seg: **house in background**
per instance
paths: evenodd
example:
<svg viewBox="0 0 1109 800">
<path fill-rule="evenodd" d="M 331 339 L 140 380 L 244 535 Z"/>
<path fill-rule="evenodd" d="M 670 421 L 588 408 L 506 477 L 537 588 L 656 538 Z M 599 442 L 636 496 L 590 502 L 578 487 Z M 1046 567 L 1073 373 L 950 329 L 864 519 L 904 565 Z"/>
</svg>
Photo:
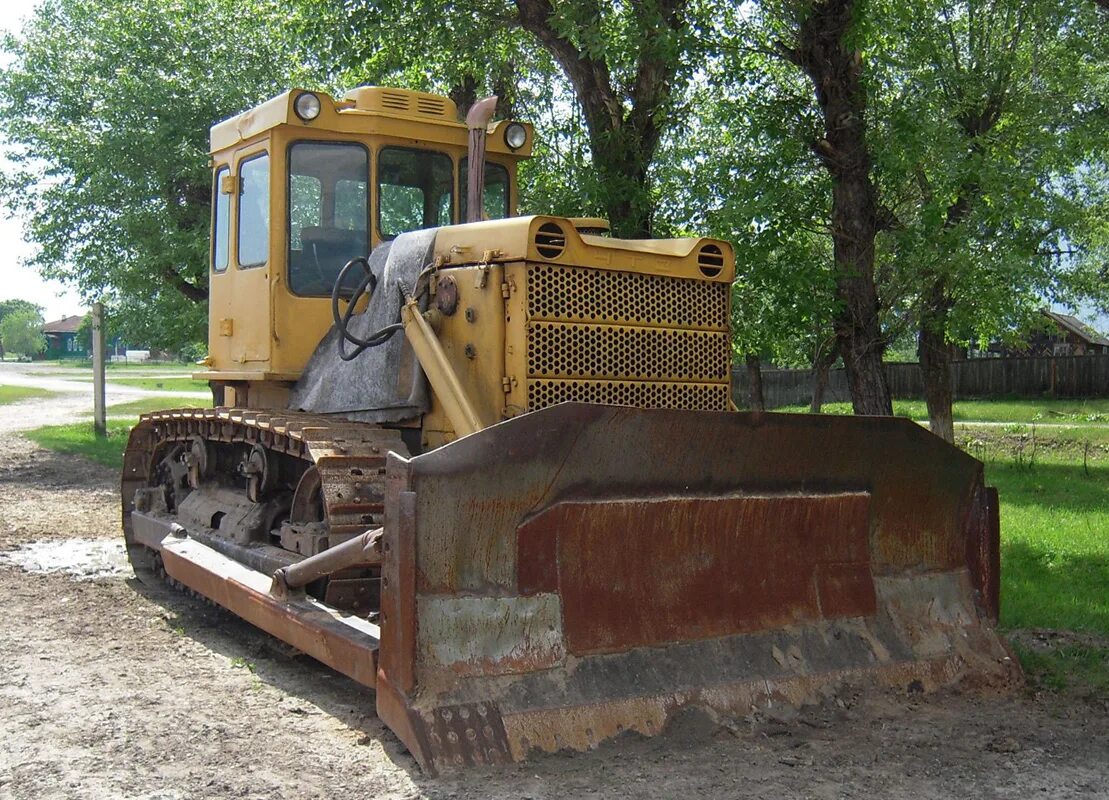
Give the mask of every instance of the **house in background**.
<svg viewBox="0 0 1109 800">
<path fill-rule="evenodd" d="M 987 351 L 971 352 L 970 357 L 1054 357 L 1100 355 L 1109 355 L 1109 339 L 1073 316 L 1042 308 L 1040 323 L 1023 335 L 1024 343 L 1020 345 L 1008 345 L 998 342 L 992 343 Z"/>
<path fill-rule="evenodd" d="M 84 319 L 84 315 L 75 315 L 44 324 L 42 331 L 47 341 L 44 357 L 48 359 L 83 359 L 88 356 L 88 352 L 84 345 L 78 338 L 77 333 Z"/>
<path fill-rule="evenodd" d="M 1089 327 L 1073 316 L 1044 309 L 1041 313 L 1055 326 L 1055 331 L 1049 326 L 1043 339 L 1039 340 L 1039 347 L 1043 355 L 1070 356 L 1079 356 L 1101 354 L 1109 354 L 1109 339 Z"/>
</svg>

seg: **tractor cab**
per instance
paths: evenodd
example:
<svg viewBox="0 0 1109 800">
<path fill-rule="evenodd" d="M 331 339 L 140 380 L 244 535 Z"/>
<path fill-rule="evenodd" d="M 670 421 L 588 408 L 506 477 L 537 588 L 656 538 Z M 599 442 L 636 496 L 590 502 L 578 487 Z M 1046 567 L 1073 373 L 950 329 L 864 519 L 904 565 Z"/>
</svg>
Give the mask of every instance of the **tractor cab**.
<svg viewBox="0 0 1109 800">
<path fill-rule="evenodd" d="M 197 377 L 211 381 L 218 401 L 243 403 L 249 387 L 251 402 L 280 401 L 331 324 L 331 293 L 342 266 L 402 232 L 461 223 L 467 218 L 466 191 L 468 132 L 450 98 L 393 88 L 359 87 L 338 100 L 318 91 L 291 90 L 210 129 L 213 176 L 208 369 Z M 516 171 L 518 162 L 531 154 L 533 131 L 526 123 L 499 121 L 487 127 L 483 214 L 488 220 L 514 216 L 517 202 Z"/>
</svg>

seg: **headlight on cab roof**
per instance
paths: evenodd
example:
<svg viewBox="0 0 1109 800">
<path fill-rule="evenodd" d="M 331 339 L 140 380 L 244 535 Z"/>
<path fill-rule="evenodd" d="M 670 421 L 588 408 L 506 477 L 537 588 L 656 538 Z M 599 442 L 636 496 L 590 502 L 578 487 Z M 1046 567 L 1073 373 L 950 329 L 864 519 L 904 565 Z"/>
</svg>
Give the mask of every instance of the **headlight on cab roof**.
<svg viewBox="0 0 1109 800">
<path fill-rule="evenodd" d="M 512 150 L 516 150 L 522 147 L 526 143 L 527 137 L 527 130 L 521 123 L 515 122 L 511 122 L 505 127 L 504 139 L 507 146 Z"/>
<path fill-rule="evenodd" d="M 302 120 L 308 122 L 317 118 L 321 111 L 321 103 L 319 98 L 316 94 L 309 92 L 303 92 L 296 97 L 294 101 L 294 110 L 297 116 Z"/>
</svg>

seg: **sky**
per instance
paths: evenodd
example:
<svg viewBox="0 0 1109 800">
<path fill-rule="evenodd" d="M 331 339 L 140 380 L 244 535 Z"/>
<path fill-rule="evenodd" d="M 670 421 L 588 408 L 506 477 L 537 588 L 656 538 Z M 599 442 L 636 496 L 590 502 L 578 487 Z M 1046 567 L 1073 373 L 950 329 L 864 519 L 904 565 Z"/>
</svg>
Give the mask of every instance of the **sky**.
<svg viewBox="0 0 1109 800">
<path fill-rule="evenodd" d="M 67 316 L 81 313 L 85 310 L 77 293 L 55 281 L 44 281 L 34 269 L 23 266 L 22 262 L 34 253 L 34 246 L 23 240 L 23 220 L 13 216 L 7 208 L 0 207 L 0 299 L 24 299 L 43 307 L 45 321 L 52 321 Z M 0 0 L 0 29 L 14 33 L 19 31 L 23 20 L 30 15 L 38 0 Z M 0 156 L 0 170 L 7 166 L 7 161 Z"/>
</svg>

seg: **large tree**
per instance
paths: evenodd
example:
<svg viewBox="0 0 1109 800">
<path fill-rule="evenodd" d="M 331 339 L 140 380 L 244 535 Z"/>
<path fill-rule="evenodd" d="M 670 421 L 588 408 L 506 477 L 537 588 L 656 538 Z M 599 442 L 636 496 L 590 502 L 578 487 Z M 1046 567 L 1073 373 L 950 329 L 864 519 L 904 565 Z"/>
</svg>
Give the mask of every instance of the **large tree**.
<svg viewBox="0 0 1109 800">
<path fill-rule="evenodd" d="M 10 62 L 0 72 L 0 129 L 16 167 L 4 176 L 4 202 L 27 220 L 26 235 L 39 246 L 31 262 L 46 276 L 77 286 L 86 298 L 105 297 L 121 315 L 120 328 L 131 340 L 169 349 L 205 337 L 210 176 L 207 164 L 208 129 L 211 125 L 284 89 L 298 74 L 280 8 L 266 0 L 173 0 L 153 4 L 139 0 L 46 0 L 33 14 L 20 34 L 3 42 Z"/>
<path fill-rule="evenodd" d="M 1090 266 L 1088 249 L 1077 242 L 1105 189 L 1076 192 L 1074 183 L 1097 162 L 1104 164 L 1109 122 L 1089 92 L 1103 78 L 1109 60 L 1098 42 L 1096 13 L 1091 5 L 1071 6 L 1045 0 L 920 0 L 911 11 L 894 4 L 883 18 L 884 27 L 898 34 L 886 49 L 882 85 L 904 87 L 887 104 L 889 117 L 876 138 L 886 195 L 892 199 L 899 224 L 895 233 L 897 270 L 911 283 L 915 279 L 917 297 L 911 309 L 918 327 L 920 361 L 932 431 L 952 442 L 951 344 L 989 337 L 1033 314 L 1047 301 L 1073 303 L 1098 290 L 1082 285 Z"/>
<path fill-rule="evenodd" d="M 43 319 L 37 309 L 22 308 L 5 315 L 0 322 L 0 341 L 3 345 L 3 351 L 19 355 L 32 356 L 41 352 L 45 347 L 45 339 L 42 333 Z"/>
<path fill-rule="evenodd" d="M 571 116 L 576 105 L 588 143 L 592 175 L 580 189 L 586 204 L 606 213 L 616 235 L 635 237 L 651 236 L 656 201 L 650 175 L 663 137 L 678 124 L 677 97 L 694 71 L 709 35 L 712 6 L 693 0 L 646 0 L 634 3 L 607 4 L 586 0 L 479 0 L 457 7 L 435 2 L 369 2 L 365 0 L 300 0 L 302 25 L 320 42 L 340 23 L 351 46 L 347 51 L 331 49 L 341 67 L 374 80 L 396 79 L 418 88 L 438 87 L 465 101 L 473 98 L 479 90 L 507 92 L 514 110 L 527 114 L 520 101 L 539 96 L 562 98 L 561 116 Z M 570 91 L 558 87 L 544 91 L 551 65 L 556 65 Z"/>
<path fill-rule="evenodd" d="M 9 315 L 18 312 L 30 312 L 37 315 L 41 320 L 42 308 L 28 301 L 16 298 L 17 299 L 0 300 L 0 324 L 2 324 L 4 319 Z M 0 358 L 3 358 L 5 351 L 2 338 L 0 338 Z"/>
</svg>

